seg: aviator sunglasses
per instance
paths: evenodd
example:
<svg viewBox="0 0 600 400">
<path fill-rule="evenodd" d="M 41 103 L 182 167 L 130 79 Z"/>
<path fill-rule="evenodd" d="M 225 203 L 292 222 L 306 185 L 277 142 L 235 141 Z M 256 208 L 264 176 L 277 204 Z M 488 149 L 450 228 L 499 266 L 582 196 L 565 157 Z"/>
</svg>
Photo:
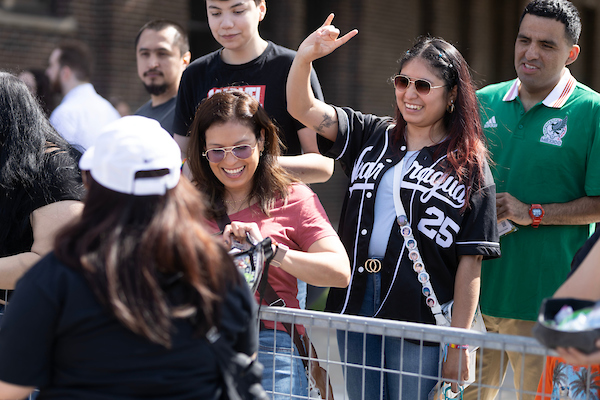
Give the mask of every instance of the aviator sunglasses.
<svg viewBox="0 0 600 400">
<path fill-rule="evenodd" d="M 448 85 L 432 86 L 430 82 L 426 80 L 422 79 L 412 79 L 404 75 L 397 75 L 393 77 L 394 84 L 397 90 L 402 91 L 406 91 L 412 82 L 414 83 L 416 91 L 421 95 L 425 96 L 429 94 L 431 89 L 435 89 L 444 87 Z"/>
<path fill-rule="evenodd" d="M 212 163 L 217 163 L 221 161 L 225 158 L 227 152 L 231 152 L 237 159 L 246 159 L 250 157 L 256 147 L 256 144 L 253 146 L 246 144 L 242 145 L 227 147 L 209 149 L 201 154 L 205 157 Z"/>
</svg>

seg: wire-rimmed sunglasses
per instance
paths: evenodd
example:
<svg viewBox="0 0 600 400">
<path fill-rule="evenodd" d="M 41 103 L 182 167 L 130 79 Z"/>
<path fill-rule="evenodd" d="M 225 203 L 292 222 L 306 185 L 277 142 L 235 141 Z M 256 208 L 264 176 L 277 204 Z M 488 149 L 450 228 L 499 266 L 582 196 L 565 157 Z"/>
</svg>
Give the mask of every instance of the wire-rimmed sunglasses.
<svg viewBox="0 0 600 400">
<path fill-rule="evenodd" d="M 431 89 L 435 89 L 444 87 L 448 85 L 433 86 L 429 81 L 422 79 L 412 79 L 404 75 L 399 74 L 393 77 L 394 86 L 400 91 L 406 91 L 412 82 L 413 83 L 417 92 L 421 95 L 425 96 L 429 94 Z"/>
<path fill-rule="evenodd" d="M 207 157 L 208 161 L 213 163 L 217 163 L 223 160 L 228 152 L 230 152 L 238 159 L 247 159 L 253 154 L 256 144 L 253 147 L 247 144 L 243 144 L 245 145 L 240 145 L 227 147 L 217 148 L 210 149 L 202 153 L 202 156 Z"/>
</svg>

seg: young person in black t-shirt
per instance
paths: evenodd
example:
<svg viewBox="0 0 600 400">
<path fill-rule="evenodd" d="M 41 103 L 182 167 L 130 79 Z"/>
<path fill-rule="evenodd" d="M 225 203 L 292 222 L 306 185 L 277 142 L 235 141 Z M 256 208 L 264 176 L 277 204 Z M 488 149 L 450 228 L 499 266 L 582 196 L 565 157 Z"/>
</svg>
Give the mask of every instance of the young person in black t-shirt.
<svg viewBox="0 0 600 400">
<path fill-rule="evenodd" d="M 265 40 L 259 35 L 258 26 L 266 15 L 266 0 L 206 0 L 209 25 L 214 38 L 224 47 L 192 62 L 184 72 L 178 93 L 174 124 L 174 138 L 180 144 L 183 154 L 187 154 L 189 129 L 198 105 L 202 100 L 217 92 L 235 89 L 244 91 L 256 98 L 282 130 L 282 140 L 286 148 L 284 155 L 293 157 L 281 157 L 280 164 L 306 183 L 326 182 L 333 173 L 333 161 L 319 155 L 314 130 L 306 127 L 289 115 L 286 108 L 285 86 L 288 72 L 295 55 L 294 51 Z M 313 70 L 311 77 L 311 85 L 316 97 L 323 100 L 321 87 Z"/>
</svg>

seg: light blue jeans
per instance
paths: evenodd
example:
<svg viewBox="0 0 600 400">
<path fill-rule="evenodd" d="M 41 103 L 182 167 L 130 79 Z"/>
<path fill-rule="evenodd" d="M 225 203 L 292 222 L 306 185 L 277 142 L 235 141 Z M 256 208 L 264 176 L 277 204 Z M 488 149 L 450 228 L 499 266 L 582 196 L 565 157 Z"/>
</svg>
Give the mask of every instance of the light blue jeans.
<svg viewBox="0 0 600 400">
<path fill-rule="evenodd" d="M 264 367 L 262 385 L 273 400 L 288 400 L 292 397 L 289 395 L 306 397 L 308 393 L 308 383 L 303 363 L 299 356 L 298 351 L 292 341 L 291 337 L 285 331 L 263 330 L 259 332 L 259 345 L 258 360 Z"/>
<path fill-rule="evenodd" d="M 428 393 L 436 384 L 438 380 L 422 378 L 425 376 L 437 377 L 439 369 L 439 346 L 424 346 L 394 337 L 367 334 L 337 330 L 337 337 L 341 361 L 350 364 L 357 364 L 357 368 L 350 366 L 343 368 L 346 380 L 346 389 L 350 400 L 363 400 L 377 399 L 394 400 L 398 399 L 411 400 L 427 400 Z M 373 316 L 380 304 L 380 293 L 381 287 L 380 274 L 369 274 L 367 288 L 359 316 Z M 403 372 L 382 372 L 383 369 Z M 378 370 L 371 370 L 362 366 L 374 367 Z"/>
</svg>

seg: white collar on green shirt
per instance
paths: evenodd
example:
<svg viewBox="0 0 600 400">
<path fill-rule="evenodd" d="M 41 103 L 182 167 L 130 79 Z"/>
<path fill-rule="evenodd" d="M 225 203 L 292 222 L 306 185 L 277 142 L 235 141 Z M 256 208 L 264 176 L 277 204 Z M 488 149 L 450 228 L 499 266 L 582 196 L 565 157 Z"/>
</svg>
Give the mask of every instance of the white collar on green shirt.
<svg viewBox="0 0 600 400">
<path fill-rule="evenodd" d="M 543 101 L 543 104 L 548 107 L 557 108 L 562 107 L 573 92 L 576 86 L 577 81 L 571 74 L 567 67 L 565 72 L 558 83 Z M 521 82 L 518 78 L 517 78 L 503 98 L 503 101 L 512 101 L 517 97 Z"/>
</svg>

